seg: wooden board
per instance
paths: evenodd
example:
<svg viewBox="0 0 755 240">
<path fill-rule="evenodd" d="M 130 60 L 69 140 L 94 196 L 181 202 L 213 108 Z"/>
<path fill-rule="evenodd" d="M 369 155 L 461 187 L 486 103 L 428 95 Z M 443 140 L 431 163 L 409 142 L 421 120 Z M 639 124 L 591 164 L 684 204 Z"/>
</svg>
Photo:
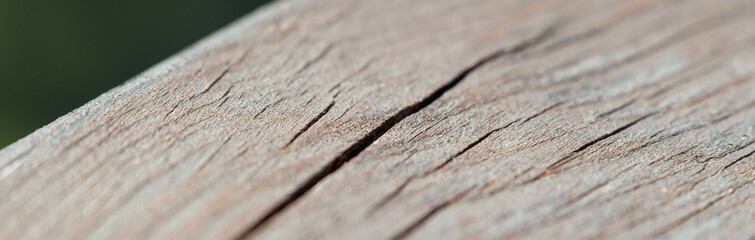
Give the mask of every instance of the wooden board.
<svg viewBox="0 0 755 240">
<path fill-rule="evenodd" d="M 598 0 L 474 1 L 428 0 L 408 1 L 290 0 L 273 3 L 234 23 L 25 138 L 0 151 L 0 238 L 5 239 L 314 239 L 328 238 L 347 239 L 545 239 L 660 238 L 745 239 L 755 237 L 755 68 L 755 3 L 748 0 L 713 1 L 695 0 Z"/>
</svg>

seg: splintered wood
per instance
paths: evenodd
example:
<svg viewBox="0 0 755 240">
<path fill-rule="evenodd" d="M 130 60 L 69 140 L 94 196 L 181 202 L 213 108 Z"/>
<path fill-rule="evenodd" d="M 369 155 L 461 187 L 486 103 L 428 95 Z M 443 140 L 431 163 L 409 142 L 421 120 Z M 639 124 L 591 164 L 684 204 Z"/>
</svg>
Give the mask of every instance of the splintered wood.
<svg viewBox="0 0 755 240">
<path fill-rule="evenodd" d="M 289 0 L 273 3 L 234 23 L 30 135 L 0 151 L 0 239 L 601 239 L 605 238 L 744 239 L 755 237 L 755 52 L 755 2 L 748 0 L 717 1 L 697 0 L 535 0 L 412 0 Z"/>
</svg>

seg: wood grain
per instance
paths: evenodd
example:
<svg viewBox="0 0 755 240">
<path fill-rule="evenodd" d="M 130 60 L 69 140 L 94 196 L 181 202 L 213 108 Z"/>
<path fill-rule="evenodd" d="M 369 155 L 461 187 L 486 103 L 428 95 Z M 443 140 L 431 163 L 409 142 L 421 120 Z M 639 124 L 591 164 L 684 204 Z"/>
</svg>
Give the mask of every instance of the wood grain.
<svg viewBox="0 0 755 240">
<path fill-rule="evenodd" d="M 701 0 L 572 1 L 424 0 L 411 1 L 291 0 L 274 3 L 243 18 L 43 128 L 0 151 L 0 239 L 322 239 L 544 239 L 662 238 L 745 239 L 755 237 L 755 29 L 755 4 L 748 0 L 707 1 Z"/>
</svg>

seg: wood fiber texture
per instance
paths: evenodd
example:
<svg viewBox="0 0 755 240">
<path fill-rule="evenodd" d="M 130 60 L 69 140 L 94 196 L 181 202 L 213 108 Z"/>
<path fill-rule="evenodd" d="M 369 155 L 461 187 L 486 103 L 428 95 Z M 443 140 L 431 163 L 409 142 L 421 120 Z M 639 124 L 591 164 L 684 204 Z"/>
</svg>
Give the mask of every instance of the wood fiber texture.
<svg viewBox="0 0 755 240">
<path fill-rule="evenodd" d="M 755 6 L 753 0 L 468 0 L 286 0 L 267 5 L 0 151 L 0 239 L 582 239 L 614 239 L 662 238 L 683 239 L 749 239 L 755 237 Z"/>
</svg>

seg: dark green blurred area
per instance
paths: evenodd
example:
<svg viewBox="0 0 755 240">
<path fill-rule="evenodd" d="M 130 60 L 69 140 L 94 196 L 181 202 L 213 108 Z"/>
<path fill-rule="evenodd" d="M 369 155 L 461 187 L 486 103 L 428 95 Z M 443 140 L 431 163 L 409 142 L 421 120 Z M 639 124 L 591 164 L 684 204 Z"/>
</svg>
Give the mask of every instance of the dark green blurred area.
<svg viewBox="0 0 755 240">
<path fill-rule="evenodd" d="M 0 0 L 0 148 L 9 144 L 67 113 L 189 45 L 268 1 L 264 0 L 135 0 L 128 1 L 42 0 Z"/>
</svg>

